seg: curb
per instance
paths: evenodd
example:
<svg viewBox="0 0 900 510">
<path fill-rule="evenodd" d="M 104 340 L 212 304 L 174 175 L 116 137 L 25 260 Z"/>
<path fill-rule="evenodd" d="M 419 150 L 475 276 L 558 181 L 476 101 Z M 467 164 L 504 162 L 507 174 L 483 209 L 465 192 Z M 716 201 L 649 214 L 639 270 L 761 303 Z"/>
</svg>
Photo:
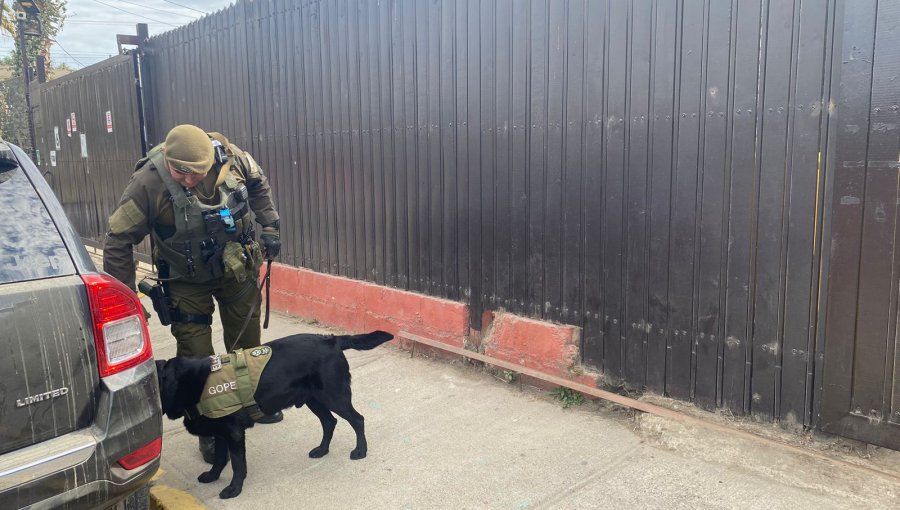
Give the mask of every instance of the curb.
<svg viewBox="0 0 900 510">
<path fill-rule="evenodd" d="M 192 495 L 186 492 L 164 485 L 152 485 L 149 492 L 151 510 L 192 510 L 207 509 L 204 505 Z"/>
<path fill-rule="evenodd" d="M 157 484 L 158 480 L 166 473 L 163 469 L 159 469 L 151 480 L 149 492 L 149 506 L 151 510 L 178 510 L 182 509 L 191 510 L 199 510 L 207 508 L 190 493 L 170 487 L 164 484 Z"/>
</svg>

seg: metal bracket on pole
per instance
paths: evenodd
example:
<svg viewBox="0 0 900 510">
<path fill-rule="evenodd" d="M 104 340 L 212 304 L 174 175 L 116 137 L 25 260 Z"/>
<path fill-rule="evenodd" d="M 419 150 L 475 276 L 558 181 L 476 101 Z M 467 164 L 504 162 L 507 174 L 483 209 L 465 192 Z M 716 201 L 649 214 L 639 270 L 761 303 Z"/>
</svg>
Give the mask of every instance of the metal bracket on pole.
<svg viewBox="0 0 900 510">
<path fill-rule="evenodd" d="M 119 54 L 128 53 L 132 54 L 138 116 L 142 154 L 146 154 L 148 150 L 148 141 L 144 101 L 142 73 L 142 65 L 143 47 L 149 39 L 148 24 L 141 23 L 136 25 L 136 35 L 116 34 Z M 136 46 L 136 49 L 123 51 L 122 45 L 131 45 Z"/>
<path fill-rule="evenodd" d="M 136 25 L 136 35 L 122 34 L 117 34 L 116 37 L 119 54 L 123 54 L 123 45 L 137 46 L 139 50 L 146 42 L 149 38 L 148 25 L 143 23 Z"/>
</svg>

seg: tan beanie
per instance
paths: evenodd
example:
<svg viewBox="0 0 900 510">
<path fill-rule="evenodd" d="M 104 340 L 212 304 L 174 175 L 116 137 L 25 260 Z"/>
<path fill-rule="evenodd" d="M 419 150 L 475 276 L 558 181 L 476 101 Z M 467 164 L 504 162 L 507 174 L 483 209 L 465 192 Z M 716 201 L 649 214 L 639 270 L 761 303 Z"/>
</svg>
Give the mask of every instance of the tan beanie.
<svg viewBox="0 0 900 510">
<path fill-rule="evenodd" d="M 167 161 L 177 172 L 186 173 L 206 174 L 213 165 L 214 161 L 214 151 L 212 143 L 207 134 L 197 126 L 186 124 L 175 126 L 168 134 L 165 141 L 165 156 Z"/>
</svg>

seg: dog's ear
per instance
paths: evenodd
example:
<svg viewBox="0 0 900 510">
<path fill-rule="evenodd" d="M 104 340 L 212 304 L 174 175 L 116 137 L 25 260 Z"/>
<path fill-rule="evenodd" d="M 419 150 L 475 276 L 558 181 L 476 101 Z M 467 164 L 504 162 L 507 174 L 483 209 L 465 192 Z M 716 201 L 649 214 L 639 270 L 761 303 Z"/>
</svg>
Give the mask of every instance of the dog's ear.
<svg viewBox="0 0 900 510">
<path fill-rule="evenodd" d="M 157 375 L 159 384 L 162 410 L 168 418 L 174 420 L 183 417 L 183 409 L 178 404 L 178 399 L 179 381 L 174 366 L 176 363 L 158 360 L 156 362 Z"/>
</svg>

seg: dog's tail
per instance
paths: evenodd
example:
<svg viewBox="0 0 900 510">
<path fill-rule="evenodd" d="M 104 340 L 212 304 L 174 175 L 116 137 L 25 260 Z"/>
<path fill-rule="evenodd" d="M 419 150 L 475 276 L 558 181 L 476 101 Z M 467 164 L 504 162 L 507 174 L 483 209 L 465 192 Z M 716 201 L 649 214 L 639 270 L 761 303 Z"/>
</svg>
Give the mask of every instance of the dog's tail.
<svg viewBox="0 0 900 510">
<path fill-rule="evenodd" d="M 376 331 L 370 333 L 358 335 L 340 337 L 340 346 L 342 350 L 352 349 L 357 350 L 370 350 L 394 338 L 392 334 L 382 331 Z"/>
</svg>

